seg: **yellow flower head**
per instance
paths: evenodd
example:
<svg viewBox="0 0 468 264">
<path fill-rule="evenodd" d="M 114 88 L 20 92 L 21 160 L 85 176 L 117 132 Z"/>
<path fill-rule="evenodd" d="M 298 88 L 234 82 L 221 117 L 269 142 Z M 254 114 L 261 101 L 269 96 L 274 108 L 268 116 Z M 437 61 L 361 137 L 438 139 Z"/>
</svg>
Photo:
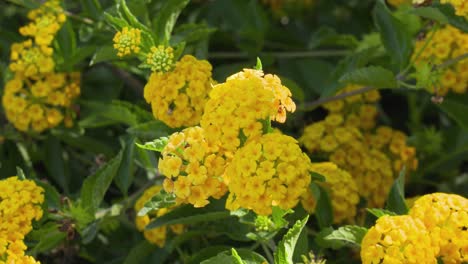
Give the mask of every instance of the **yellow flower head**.
<svg viewBox="0 0 468 264">
<path fill-rule="evenodd" d="M 121 57 L 135 53 L 139 53 L 140 49 L 141 37 L 141 31 L 140 29 L 124 27 L 123 30 L 116 33 L 113 39 L 114 47 L 117 51 L 117 56 Z"/>
<path fill-rule="evenodd" d="M 13 72 L 20 76 L 34 79 L 43 74 L 47 74 L 53 71 L 55 66 L 55 63 L 53 59 L 51 50 L 38 47 L 39 46 L 34 46 L 31 40 L 29 40 L 19 43 L 14 43 L 11 47 L 11 53 L 10 57 L 11 61 L 9 68 Z"/>
<path fill-rule="evenodd" d="M 413 60 L 415 60 L 417 68 L 425 64 L 438 65 L 446 61 L 465 54 L 468 49 L 468 34 L 463 32 L 456 28 L 449 25 L 447 25 L 434 33 L 428 45 L 423 49 L 427 42 L 431 36 L 430 32 L 422 39 L 417 41 L 415 45 Z M 437 81 L 433 87 L 425 87 L 427 89 L 440 95 L 445 95 L 448 91 L 452 91 L 456 93 L 465 93 L 468 88 L 468 60 L 463 60 L 451 66 L 443 69 L 437 74 L 435 74 Z M 468 8 L 468 2 L 464 1 L 459 2 L 467 8 Z M 421 53 L 419 57 L 416 58 L 417 53 Z"/>
<path fill-rule="evenodd" d="M 20 28 L 19 31 L 23 36 L 29 36 L 34 37 L 34 42 L 38 45 L 44 48 L 50 46 L 56 34 L 59 30 L 64 22 L 66 21 L 66 17 L 62 8 L 59 1 L 55 0 L 49 0 L 44 3 L 37 9 L 33 10 L 29 12 L 28 17 L 32 22 Z"/>
<path fill-rule="evenodd" d="M 31 130 L 40 133 L 47 129 L 55 127 L 65 120 L 65 126 L 69 127 L 72 126 L 72 109 L 71 111 L 72 102 L 80 95 L 80 75 L 76 73 L 67 74 L 63 73 L 50 73 L 40 77 L 40 79 L 32 80 L 25 80 L 17 76 L 6 83 L 2 101 L 6 114 L 7 118 L 18 130 L 26 132 Z"/>
<path fill-rule="evenodd" d="M 294 138 L 277 133 L 269 133 L 249 142 L 235 153 L 233 158 L 226 169 L 225 180 L 228 186 L 230 193 L 225 207 L 230 210 L 236 210 L 241 207 L 252 210 L 260 215 L 270 215 L 272 212 L 272 206 L 277 206 L 283 209 L 289 209 L 296 206 L 300 198 L 307 190 L 310 183 L 310 160 L 307 155 L 302 152 Z"/>
<path fill-rule="evenodd" d="M 136 227 L 139 231 L 143 231 L 144 236 L 149 242 L 163 248 L 165 243 L 167 234 L 167 226 L 158 227 L 149 230 L 145 230 L 145 228 L 154 218 L 162 216 L 168 212 L 168 208 L 164 208 L 157 211 L 150 212 L 144 216 L 137 216 L 135 220 Z M 162 187 L 158 185 L 156 185 L 147 189 L 140 197 L 135 204 L 134 208 L 136 212 L 140 211 L 144 206 L 150 199 L 161 191 Z M 172 232 L 176 234 L 181 234 L 184 228 L 183 225 L 171 225 L 169 227 Z"/>
<path fill-rule="evenodd" d="M 188 203 L 192 204 L 196 207 L 203 207 L 209 203 L 208 198 L 213 197 L 218 199 L 226 193 L 227 188 L 222 179 L 224 173 L 228 158 L 220 152 L 218 145 L 211 145 L 206 141 L 204 130 L 199 127 L 190 127 L 180 132 L 175 133 L 170 136 L 168 143 L 162 152 L 162 157 L 159 162 L 158 167 L 161 173 L 167 177 L 164 182 L 164 187 L 166 191 L 175 194 L 179 203 Z"/>
<path fill-rule="evenodd" d="M 250 79 L 254 78 L 259 80 L 262 82 L 264 89 L 271 90 L 274 96 L 274 105 L 277 110 L 275 114 L 271 116 L 271 120 L 279 122 L 284 123 L 286 119 L 286 112 L 293 112 L 296 110 L 296 106 L 294 102 L 291 97 L 292 95 L 290 91 L 286 86 L 282 85 L 281 81 L 278 76 L 270 74 L 265 75 L 261 70 L 245 69 L 243 71 L 233 75 L 227 78 L 227 81 L 231 80 L 240 79 Z"/>
<path fill-rule="evenodd" d="M 434 246 L 440 247 L 440 253 L 436 256 L 440 256 L 445 263 L 463 263 L 468 261 L 468 199 L 458 195 L 441 193 L 434 193 L 423 196 L 414 202 L 414 204 L 409 213 L 413 218 L 421 220 L 429 232 L 431 236 Z"/>
<path fill-rule="evenodd" d="M 332 203 L 334 216 L 334 223 L 340 223 L 346 221 L 351 222 L 356 214 L 356 208 L 359 201 L 359 195 L 357 186 L 355 181 L 348 172 L 337 167 L 334 163 L 328 162 L 322 163 L 313 163 L 311 167 L 311 171 L 321 174 L 326 178 L 326 181 L 320 184 L 329 191 L 330 197 Z M 301 201 L 303 206 L 309 213 L 313 213 L 315 210 L 315 200 L 310 191 L 306 194 Z"/>
<path fill-rule="evenodd" d="M 367 233 L 362 240 L 360 253 L 363 264 L 384 263 L 398 263 L 413 264 L 422 263 L 433 264 L 437 263 L 435 255 L 437 250 L 431 246 L 431 239 L 424 225 L 419 219 L 415 219 L 410 216 L 386 216 L 379 217 L 376 223 Z"/>
<path fill-rule="evenodd" d="M 166 47 L 162 45 L 158 45 L 160 46 L 155 46 L 151 47 L 151 50 L 146 59 L 146 64 L 149 65 L 152 71 L 158 73 L 163 73 L 168 72 L 172 70 L 174 66 L 174 59 L 173 48 L 171 47 Z"/>
<path fill-rule="evenodd" d="M 185 55 L 176 65 L 173 70 L 165 73 L 152 73 L 149 80 L 144 89 L 144 97 L 147 102 L 151 104 L 154 117 L 162 121 L 171 127 L 193 126 L 199 123 L 206 103 L 208 99 L 208 94 L 211 89 L 212 83 L 211 74 L 212 68 L 208 61 L 198 60 L 194 57 L 190 55 Z"/>
<path fill-rule="evenodd" d="M 43 214 L 41 205 L 44 201 L 44 189 L 36 185 L 34 181 L 30 180 L 19 180 L 18 177 L 10 177 L 0 181 L 0 259 L 6 261 L 5 263 L 27 263 L 38 263 L 31 257 L 24 255 L 27 248 L 23 241 L 24 237 L 32 230 L 32 221 L 41 219 Z"/>
</svg>

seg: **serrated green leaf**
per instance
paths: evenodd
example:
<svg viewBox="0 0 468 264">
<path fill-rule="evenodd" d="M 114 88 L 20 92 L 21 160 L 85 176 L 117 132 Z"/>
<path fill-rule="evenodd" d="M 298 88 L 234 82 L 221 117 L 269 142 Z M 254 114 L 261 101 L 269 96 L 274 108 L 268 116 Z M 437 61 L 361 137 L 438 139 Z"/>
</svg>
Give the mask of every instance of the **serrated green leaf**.
<svg viewBox="0 0 468 264">
<path fill-rule="evenodd" d="M 405 201 L 404 185 L 405 181 L 406 168 L 404 166 L 403 168 L 400 172 L 399 176 L 394 182 L 390 191 L 387 201 L 386 209 L 387 209 L 394 212 L 399 215 L 403 215 L 408 213 L 408 208 Z"/>
<path fill-rule="evenodd" d="M 338 80 L 343 83 L 352 84 L 356 84 L 365 86 L 369 86 L 375 88 L 393 88 L 397 87 L 397 81 L 395 76 L 392 71 L 379 66 L 368 66 L 370 67 L 361 68 L 347 73 Z"/>
<path fill-rule="evenodd" d="M 137 214 L 139 216 L 143 216 L 150 212 L 154 210 L 158 210 L 162 208 L 165 208 L 173 206 L 176 204 L 176 196 L 172 193 L 168 193 L 164 190 L 161 190 L 160 192 L 155 195 L 148 201 L 144 204 L 143 208 L 141 208 Z"/>
<path fill-rule="evenodd" d="M 394 212 L 388 210 L 377 208 L 367 208 L 366 210 L 370 213 L 378 218 L 379 218 L 385 215 L 391 215 L 389 216 L 396 215 Z"/>
<path fill-rule="evenodd" d="M 151 142 L 147 142 L 143 144 L 135 143 L 138 147 L 144 149 L 158 152 L 162 152 L 164 148 L 167 144 L 169 139 L 168 137 L 163 137 L 159 139 L 157 139 Z"/>
<path fill-rule="evenodd" d="M 232 256 L 234 260 L 234 263 L 237 264 L 244 264 L 244 261 L 243 263 L 242 259 L 234 248 L 232 248 L 231 251 Z"/>
<path fill-rule="evenodd" d="M 178 17 L 180 13 L 185 7 L 188 4 L 189 0 L 166 0 L 155 18 L 153 22 L 153 27 L 156 32 L 156 44 L 168 44 L 173 29 Z"/>
<path fill-rule="evenodd" d="M 331 241 L 335 240 L 342 241 L 349 243 L 355 246 L 360 246 L 361 242 L 363 238 L 367 232 L 367 229 L 363 227 L 352 225 L 348 225 L 340 227 L 336 230 L 335 230 L 325 237 L 324 238 L 325 240 L 329 240 Z"/>
<path fill-rule="evenodd" d="M 279 244 L 274 254 L 274 260 L 275 264 L 293 264 L 293 256 L 296 243 L 302 231 L 308 220 L 309 216 L 307 216 L 302 220 L 298 220 L 291 229 L 288 230 L 288 231 Z"/>
<path fill-rule="evenodd" d="M 274 206 L 272 209 L 272 213 L 271 217 L 273 222 L 275 226 L 275 229 L 279 229 L 285 227 L 288 223 L 288 221 L 284 219 L 285 216 L 294 212 L 290 209 L 286 210 L 279 208 L 281 207 Z"/>
<path fill-rule="evenodd" d="M 326 227 L 328 228 L 323 228 L 315 237 L 315 243 L 321 248 L 330 248 L 335 250 L 343 247 L 346 246 L 346 242 L 339 240 L 325 240 L 325 236 L 326 237 L 331 234 L 334 230 L 332 227 Z"/>
<path fill-rule="evenodd" d="M 386 49 L 392 60 L 398 67 L 401 70 L 407 66 L 412 50 L 412 37 L 411 35 L 401 21 L 394 17 L 386 5 L 385 0 L 378 0 L 373 11 L 373 17 L 377 28 L 381 35 L 382 41 Z"/>
<path fill-rule="evenodd" d="M 411 9 L 411 13 L 415 14 L 421 17 L 433 20 L 438 22 L 442 24 L 446 24 L 449 22 L 447 17 L 438 9 L 433 7 L 417 7 L 419 8 L 415 8 Z"/>
<path fill-rule="evenodd" d="M 437 8 L 448 20 L 449 24 L 450 24 L 455 27 L 466 33 L 468 33 L 468 21 L 465 17 L 458 16 L 455 14 L 455 10 L 453 6 L 449 4 L 433 4 L 433 7 Z"/>
<path fill-rule="evenodd" d="M 93 215 L 99 207 L 103 199 L 106 192 L 113 180 L 116 175 L 122 159 L 123 153 L 121 150 L 118 155 L 111 160 L 92 175 L 85 179 L 82 186 L 80 198 L 81 198 L 81 204 L 85 209 L 90 211 Z"/>
<path fill-rule="evenodd" d="M 264 257 L 253 251 L 246 249 L 232 249 L 230 250 L 226 250 L 219 253 L 215 256 L 205 260 L 197 263 L 204 264 L 221 264 L 219 263 L 226 264 L 260 264 L 267 263 L 267 261 Z M 236 252 L 234 254 L 233 250 Z M 240 260 L 242 262 L 239 262 L 239 258 Z M 196 262 L 191 262 L 194 263 Z"/>
</svg>

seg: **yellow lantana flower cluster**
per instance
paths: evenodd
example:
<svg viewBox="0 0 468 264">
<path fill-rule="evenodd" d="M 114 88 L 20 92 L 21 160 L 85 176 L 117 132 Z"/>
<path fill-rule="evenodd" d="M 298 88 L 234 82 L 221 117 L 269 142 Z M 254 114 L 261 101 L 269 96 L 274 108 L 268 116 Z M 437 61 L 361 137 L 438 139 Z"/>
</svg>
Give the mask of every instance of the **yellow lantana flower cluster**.
<svg viewBox="0 0 468 264">
<path fill-rule="evenodd" d="M 162 45 L 158 45 L 160 46 L 155 46 L 151 47 L 150 52 L 147 56 L 146 62 L 150 67 L 153 72 L 163 73 L 169 71 L 173 68 L 174 64 L 174 57 L 173 48 L 171 47 L 166 47 Z"/>
<path fill-rule="evenodd" d="M 337 167 L 336 164 L 329 162 L 325 162 L 321 163 L 313 163 L 310 170 L 324 176 L 326 180 L 325 182 L 319 184 L 326 188 L 329 193 L 333 209 L 334 223 L 341 223 L 345 221 L 350 222 L 355 217 L 357 204 L 359 203 L 359 197 L 358 188 L 355 181 L 348 172 Z M 302 198 L 301 202 L 305 210 L 310 213 L 314 213 L 316 202 L 310 190 Z"/>
<path fill-rule="evenodd" d="M 269 120 L 275 120 L 280 122 L 284 122 L 286 118 L 286 111 L 295 112 L 295 105 L 291 98 L 291 94 L 288 88 L 282 85 L 280 79 L 276 76 L 269 74 L 264 76 L 262 71 L 246 69 L 244 71 L 231 76 L 227 78 L 226 82 L 216 85 L 210 93 L 210 98 L 206 104 L 203 116 L 200 122 L 201 126 L 205 129 L 208 141 L 213 142 L 222 141 L 222 148 L 228 151 L 233 152 L 250 139 L 257 138 L 266 132 Z"/>
<path fill-rule="evenodd" d="M 140 49 L 141 37 L 141 31 L 140 29 L 124 27 L 121 31 L 119 31 L 115 34 L 113 39 L 114 47 L 117 51 L 117 56 L 121 57 L 129 55 L 133 53 L 139 53 Z"/>
<path fill-rule="evenodd" d="M 376 121 L 378 113 L 375 104 L 380 98 L 380 94 L 374 90 L 367 93 L 350 96 L 343 100 L 331 102 L 324 106 L 329 112 L 325 119 L 307 126 L 299 140 L 310 153 L 321 153 L 328 156 L 329 160 L 350 173 L 356 181 L 360 195 L 367 199 L 368 207 L 381 207 L 384 203 L 393 181 L 404 164 L 411 170 L 416 169 L 417 163 L 415 156 L 415 149 L 406 145 L 406 136 L 401 132 L 385 127 L 376 127 Z M 349 92 L 359 88 L 358 86 L 348 86 L 341 92 Z"/>
<path fill-rule="evenodd" d="M 391 263 L 400 264 L 416 264 L 418 263 L 433 264 L 437 263 L 436 254 L 436 248 L 432 246 L 429 234 L 424 225 L 419 219 L 415 219 L 410 216 L 405 215 L 401 216 L 390 216 L 386 215 L 379 218 L 376 223 L 367 233 L 362 240 L 360 253 L 363 264 Z"/>
<path fill-rule="evenodd" d="M 272 212 L 272 206 L 277 206 L 283 209 L 289 209 L 295 207 L 298 202 L 300 197 L 306 192 L 310 183 L 310 160 L 308 156 L 302 152 L 296 140 L 291 137 L 277 133 L 270 133 L 262 136 L 249 142 L 235 153 L 233 159 L 226 169 L 225 180 L 230 192 L 228 199 L 226 203 L 226 208 L 232 211 L 241 207 L 250 209 L 260 215 L 270 215 Z"/>
<path fill-rule="evenodd" d="M 413 218 L 418 219 L 423 222 L 429 233 L 433 242 L 433 245 L 440 249 L 436 257 L 441 257 L 444 263 L 464 263 L 468 261 L 468 199 L 458 195 L 441 193 L 434 193 L 423 196 L 417 200 L 415 202 L 409 213 Z"/>
<path fill-rule="evenodd" d="M 2 102 L 7 118 L 18 130 L 26 132 L 31 130 L 38 133 L 57 126 L 63 122 L 66 127 L 72 127 L 73 112 L 71 108 L 73 100 L 80 95 L 80 73 L 61 73 L 55 72 L 55 63 L 52 57 L 53 53 L 52 42 L 55 35 L 66 18 L 58 1 L 52 0 L 46 2 L 37 9 L 31 11 L 27 16 L 33 21 L 19 30 L 22 35 L 34 37 L 25 41 L 12 44 L 9 69 L 14 73 L 14 77 L 7 82 L 5 86 Z"/>
<path fill-rule="evenodd" d="M 205 104 L 208 99 L 208 94 L 211 89 L 213 81 L 211 77 L 212 68 L 208 61 L 198 60 L 194 57 L 190 55 L 185 55 L 181 60 L 177 62 L 175 68 L 171 71 L 164 73 L 153 72 L 149 80 L 144 89 L 144 97 L 147 102 L 151 103 L 153 115 L 158 119 L 162 121 L 171 127 L 193 126 L 199 124 Z"/>
<path fill-rule="evenodd" d="M 19 180 L 18 177 L 11 177 L 0 181 L 0 263 L 10 264 L 11 263 L 39 263 L 33 257 L 24 255 L 27 247 L 23 241 L 25 237 L 32 229 L 32 220 L 40 220 L 43 214 L 41 204 L 44 200 L 44 190 L 38 186 L 31 180 Z"/>
<path fill-rule="evenodd" d="M 73 100 L 79 96 L 80 92 L 80 73 L 49 73 L 35 80 L 22 79 L 17 76 L 6 83 L 4 93 L 2 99 L 2 103 L 5 110 L 7 119 L 19 130 L 26 132 L 31 130 L 35 132 L 40 133 L 47 129 L 55 127 L 63 122 L 66 127 L 74 126 L 72 121 L 73 112 L 71 108 Z"/>
<path fill-rule="evenodd" d="M 209 145 L 205 138 L 205 132 L 200 126 L 186 128 L 181 132 L 174 133 L 170 137 L 168 143 L 162 151 L 162 157 L 159 161 L 158 167 L 161 173 L 167 177 L 163 184 L 165 190 L 170 193 L 174 193 L 177 198 L 177 203 L 188 203 L 192 204 L 196 207 L 202 207 L 209 203 L 208 198 L 213 197 L 218 199 L 227 192 L 227 188 L 222 179 L 226 164 L 227 157 L 220 153 L 218 145 Z"/>
<path fill-rule="evenodd" d="M 144 216 L 137 216 L 135 220 L 136 227 L 139 231 L 143 231 L 144 236 L 149 242 L 163 248 L 165 243 L 167 234 L 167 228 L 166 226 L 145 230 L 146 227 L 154 218 L 159 217 L 167 213 L 169 209 L 167 208 L 163 208 L 149 213 Z M 139 212 L 144 206 L 146 202 L 147 202 L 163 188 L 159 185 L 155 185 L 155 186 L 148 188 L 137 201 L 134 206 L 135 212 Z M 172 232 L 176 234 L 181 234 L 184 230 L 183 225 L 171 225 L 169 227 Z"/>
<path fill-rule="evenodd" d="M 426 42 L 431 35 L 429 32 L 423 39 L 417 41 L 415 45 L 414 59 L 416 68 L 420 67 L 425 64 L 430 63 L 433 65 L 439 65 L 446 61 L 465 54 L 468 49 L 468 34 L 463 32 L 456 28 L 449 25 L 447 25 L 436 31 L 433 35 L 428 45 L 423 49 Z M 465 93 L 468 88 L 468 60 L 463 60 L 447 68 L 439 69 L 440 77 L 439 84 L 436 84 L 435 87 L 425 87 L 438 95 L 445 95 L 448 91 L 452 91 L 456 93 Z M 462 1 L 464 4 L 468 9 L 468 2 Z M 417 59 L 416 56 L 419 53 L 421 53 Z"/>
</svg>

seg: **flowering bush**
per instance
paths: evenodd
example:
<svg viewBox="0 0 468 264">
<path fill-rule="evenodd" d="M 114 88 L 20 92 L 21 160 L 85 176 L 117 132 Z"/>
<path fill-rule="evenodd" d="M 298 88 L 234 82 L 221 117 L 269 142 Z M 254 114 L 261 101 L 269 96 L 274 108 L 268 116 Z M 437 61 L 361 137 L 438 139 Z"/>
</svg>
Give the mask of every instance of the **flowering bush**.
<svg viewBox="0 0 468 264">
<path fill-rule="evenodd" d="M 35 263 L 199 263 L 311 264 L 337 263 L 433 263 L 460 264 L 468 262 L 468 118 L 468 2 L 459 0 L 365 0 L 357 1 L 293 0 L 191 0 L 80 0 L 9 0 L 0 2 L 0 97 L 0 264 Z"/>
</svg>

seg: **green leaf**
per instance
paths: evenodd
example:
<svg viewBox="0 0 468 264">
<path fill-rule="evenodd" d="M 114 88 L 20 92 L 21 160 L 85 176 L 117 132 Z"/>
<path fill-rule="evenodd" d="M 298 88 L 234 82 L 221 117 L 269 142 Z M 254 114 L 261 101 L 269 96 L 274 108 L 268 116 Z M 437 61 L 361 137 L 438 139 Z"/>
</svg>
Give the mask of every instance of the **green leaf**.
<svg viewBox="0 0 468 264">
<path fill-rule="evenodd" d="M 313 33 L 309 41 L 308 46 L 309 49 L 314 49 L 323 46 L 340 46 L 350 48 L 354 48 L 358 45 L 358 41 L 354 35 L 348 34 L 341 34 L 337 33 L 335 29 L 327 26 L 323 26 L 325 27 L 320 27 L 317 31 Z"/>
<path fill-rule="evenodd" d="M 169 138 L 165 137 L 161 137 L 163 138 L 157 139 L 151 142 L 147 142 L 143 144 L 135 143 L 138 147 L 144 149 L 158 152 L 162 152 L 165 146 L 167 145 Z"/>
<path fill-rule="evenodd" d="M 168 44 L 173 29 L 178 17 L 180 13 L 185 7 L 188 4 L 189 0 L 168 0 L 163 2 L 164 3 L 153 22 L 153 28 L 155 29 L 157 38 L 156 43 L 159 44 Z"/>
<path fill-rule="evenodd" d="M 316 172 L 312 172 L 312 170 L 310 173 L 312 181 L 314 181 L 325 182 L 326 180 L 325 176 L 322 175 Z"/>
<path fill-rule="evenodd" d="M 173 206 L 176 204 L 176 196 L 172 193 L 168 193 L 164 190 L 161 190 L 158 194 L 154 195 L 151 199 L 144 204 L 143 208 L 139 211 L 137 215 L 140 216 L 144 216 L 150 212 L 154 210 L 158 210 L 162 208 L 165 208 Z"/>
<path fill-rule="evenodd" d="M 106 12 L 104 14 L 105 21 L 108 23 L 117 30 L 120 31 L 123 27 L 127 27 L 129 26 L 128 22 L 124 19 L 120 17 L 113 15 L 110 14 Z"/>
<path fill-rule="evenodd" d="M 378 218 L 379 218 L 385 215 L 391 215 L 389 216 L 397 215 L 393 212 L 388 210 L 377 208 L 367 208 L 366 210 L 370 213 Z"/>
<path fill-rule="evenodd" d="M 360 246 L 361 242 L 363 238 L 367 232 L 366 228 L 354 225 L 347 225 L 345 226 L 339 227 L 338 229 L 333 231 L 331 234 L 327 235 L 324 239 L 334 241 L 334 240 L 343 241 L 347 243 L 351 244 L 355 246 Z"/>
<path fill-rule="evenodd" d="M 146 26 L 142 24 L 130 10 L 127 5 L 126 0 L 119 0 L 119 4 L 127 20 L 132 27 L 138 28 L 144 31 L 151 31 Z"/>
<path fill-rule="evenodd" d="M 158 120 L 153 120 L 155 121 L 151 121 L 144 123 L 140 123 L 127 129 L 127 133 L 128 133 L 137 137 L 142 138 L 147 138 L 149 139 L 160 138 L 171 134 L 176 131 L 165 124 L 162 122 Z"/>
<path fill-rule="evenodd" d="M 33 230 L 29 235 L 33 240 L 38 240 L 38 242 L 32 249 L 32 255 L 34 255 L 52 250 L 65 240 L 66 236 L 66 233 L 59 230 L 59 225 L 54 223 L 49 223 L 37 230 Z"/>
<path fill-rule="evenodd" d="M 103 62 L 118 60 L 119 58 L 117 55 L 117 51 L 111 46 L 103 46 L 97 50 L 90 61 L 89 66 L 92 66 L 98 63 Z"/>
<path fill-rule="evenodd" d="M 267 261 L 264 257 L 253 251 L 245 249 L 237 249 L 232 248 L 231 250 L 227 250 L 220 253 L 215 256 L 198 263 L 203 264 L 221 264 L 219 263 L 226 264 L 260 264 L 267 263 Z"/>
<path fill-rule="evenodd" d="M 66 170 L 66 165 L 65 161 L 63 157 L 64 151 L 60 142 L 57 137 L 51 135 L 45 140 L 44 153 L 44 163 L 48 173 L 58 186 L 67 194 L 69 193 L 70 174 L 68 170 Z"/>
<path fill-rule="evenodd" d="M 261 60 L 259 57 L 257 57 L 255 69 L 258 70 L 263 70 L 263 68 Z"/>
<path fill-rule="evenodd" d="M 296 243 L 302 231 L 308 220 L 309 216 L 308 215 L 302 220 L 298 220 L 291 229 L 288 230 L 288 231 L 279 244 L 274 254 L 274 258 L 275 264 L 293 264 L 293 256 Z"/>
<path fill-rule="evenodd" d="M 394 182 L 390 191 L 387 201 L 386 209 L 387 209 L 394 212 L 399 215 L 403 215 L 408 213 L 408 208 L 405 201 L 404 190 L 405 179 L 406 169 L 404 166 L 403 168 L 400 172 L 399 176 Z"/>
<path fill-rule="evenodd" d="M 397 87 L 397 83 L 395 75 L 391 71 L 380 66 L 368 66 L 370 67 L 361 68 L 347 73 L 338 80 L 343 83 L 363 85 L 364 86 L 369 86 L 375 88 L 393 88 Z"/>
<path fill-rule="evenodd" d="M 126 138 L 123 147 L 123 152 L 122 161 L 119 167 L 117 174 L 114 179 L 115 183 L 122 193 L 126 196 L 129 188 L 133 181 L 135 169 L 134 163 L 135 151 L 135 137 L 131 136 Z"/>
<path fill-rule="evenodd" d="M 346 246 L 346 242 L 345 242 L 341 240 L 326 240 L 325 237 L 326 237 L 332 233 L 333 233 L 334 229 L 331 227 L 326 227 L 328 228 L 323 228 L 315 237 L 315 243 L 321 248 L 330 248 L 335 250 Z"/>
<path fill-rule="evenodd" d="M 58 55 L 60 55 L 60 59 L 59 63 L 61 67 L 66 70 L 71 71 L 73 65 L 70 64 L 72 56 L 75 54 L 77 47 L 76 35 L 73 29 L 72 24 L 68 19 L 56 35 L 55 40 L 57 42 L 58 46 L 56 50 Z"/>
<path fill-rule="evenodd" d="M 139 115 L 132 109 L 126 105 L 120 104 L 119 101 L 106 102 L 90 101 L 83 101 L 82 104 L 89 109 L 92 114 L 88 116 L 83 118 L 79 123 L 80 127 L 86 128 L 99 126 L 103 123 L 97 123 L 96 125 L 96 120 L 100 120 L 98 119 L 101 118 L 118 123 L 122 123 L 130 126 L 134 126 L 138 124 L 140 120 Z"/>
<path fill-rule="evenodd" d="M 444 100 L 439 106 L 447 115 L 457 122 L 457 124 L 465 130 L 468 130 L 468 106 L 466 102 L 468 100 L 463 100 L 463 98 L 458 98 L 453 96 L 449 98 L 445 98 Z"/>
<path fill-rule="evenodd" d="M 85 209 L 89 210 L 94 214 L 99 207 L 102 201 L 107 190 L 112 182 L 113 179 L 116 175 L 122 159 L 123 153 L 121 150 L 118 155 L 111 160 L 92 175 L 85 179 L 81 191 L 81 204 Z"/>
<path fill-rule="evenodd" d="M 207 39 L 210 35 L 216 31 L 216 28 L 211 27 L 204 23 L 199 24 L 189 23 L 181 25 L 174 29 L 174 31 L 170 41 L 171 45 L 183 42 L 189 44 L 202 41 Z"/>
<path fill-rule="evenodd" d="M 44 189 L 45 201 L 46 206 L 47 204 L 47 208 L 54 209 L 59 209 L 61 205 L 60 197 L 60 193 L 57 191 L 55 187 L 47 183 L 42 181 L 36 180 L 36 184 Z"/>
<path fill-rule="evenodd" d="M 237 264 L 244 264 L 244 261 L 243 263 L 242 259 L 234 248 L 232 248 L 231 251 L 232 256 L 234 260 L 234 263 Z"/>
<path fill-rule="evenodd" d="M 186 263 L 189 264 L 200 264 L 203 260 L 207 260 L 218 255 L 219 254 L 224 252 L 228 252 L 230 249 L 230 247 L 223 245 L 215 245 L 213 246 L 205 247 L 191 255 L 189 259 Z"/>
<path fill-rule="evenodd" d="M 24 172 L 21 167 L 17 166 L 16 168 L 17 172 L 17 177 L 21 180 L 25 180 L 27 179 L 24 173 Z"/>
<path fill-rule="evenodd" d="M 125 259 L 123 263 L 126 264 L 137 264 L 144 263 L 147 257 L 158 248 L 157 246 L 150 243 L 146 240 L 143 240 L 132 248 Z"/>
<path fill-rule="evenodd" d="M 417 7 L 419 8 L 415 8 L 411 9 L 411 13 L 415 14 L 421 17 L 433 20 L 438 22 L 442 24 L 446 24 L 449 22 L 447 17 L 438 9 L 433 7 Z"/>
<path fill-rule="evenodd" d="M 401 71 L 407 65 L 412 51 L 412 37 L 411 35 L 401 21 L 394 17 L 386 5 L 384 0 L 378 0 L 373 11 L 373 17 L 377 28 L 380 33 L 382 41 L 389 55 L 393 61 Z"/>
<path fill-rule="evenodd" d="M 186 205 L 176 208 L 164 215 L 155 219 L 146 226 L 146 229 L 151 229 L 159 227 L 164 225 L 181 224 L 195 224 L 199 222 L 206 222 L 216 220 L 223 219 L 231 217 L 229 212 L 224 209 L 223 202 L 219 200 L 215 201 L 211 201 L 211 203 L 206 206 L 202 208 L 195 208 L 190 205 Z"/>
<path fill-rule="evenodd" d="M 457 28 L 466 33 L 468 33 L 468 21 L 465 17 L 458 16 L 455 14 L 455 10 L 453 6 L 449 4 L 434 4 L 432 5 L 436 8 L 447 17 L 449 23 L 453 26 Z"/>
<path fill-rule="evenodd" d="M 97 0 L 80 0 L 81 6 L 86 14 L 88 15 L 95 20 L 100 20 L 101 17 L 103 13 L 102 8 L 99 1 Z"/>
<path fill-rule="evenodd" d="M 310 189 L 317 203 L 315 211 L 315 216 L 321 229 L 331 226 L 333 222 L 333 210 L 330 198 L 326 190 L 315 182 L 310 183 Z"/>
<path fill-rule="evenodd" d="M 7 0 L 10 2 L 18 5 L 21 6 L 25 7 L 29 9 L 35 9 L 39 7 L 40 7 L 40 3 L 34 0 Z"/>
</svg>

